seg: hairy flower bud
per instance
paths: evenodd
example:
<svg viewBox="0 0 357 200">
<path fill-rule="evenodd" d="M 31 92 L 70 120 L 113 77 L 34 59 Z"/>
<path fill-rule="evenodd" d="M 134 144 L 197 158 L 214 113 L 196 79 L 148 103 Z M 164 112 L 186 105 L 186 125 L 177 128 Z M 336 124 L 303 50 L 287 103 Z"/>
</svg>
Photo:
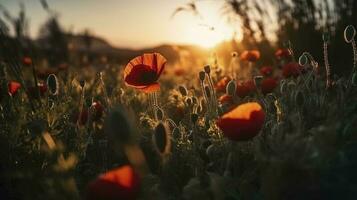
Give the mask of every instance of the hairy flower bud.
<svg viewBox="0 0 357 200">
<path fill-rule="evenodd" d="M 178 88 L 178 89 L 182 96 L 187 96 L 188 92 L 185 86 L 180 85 Z"/>
<path fill-rule="evenodd" d="M 204 66 L 204 71 L 208 74 L 210 74 L 211 70 L 209 65 L 205 65 L 207 66 Z"/>
<path fill-rule="evenodd" d="M 206 75 L 204 71 L 200 71 L 199 74 L 199 78 L 202 82 L 203 80 L 204 82 L 205 78 Z"/>
<path fill-rule="evenodd" d="M 231 95 L 229 96 L 234 96 L 236 92 L 236 84 L 235 80 L 232 80 L 227 84 L 226 89 L 226 94 Z"/>
<path fill-rule="evenodd" d="M 50 94 L 53 95 L 57 95 L 59 90 L 59 85 L 57 77 L 55 74 L 50 74 L 47 79 L 47 85 L 49 89 Z"/>
<path fill-rule="evenodd" d="M 352 25 L 350 25 L 346 27 L 344 31 L 344 38 L 347 43 L 351 43 L 354 38 L 356 34 L 356 30 L 354 26 Z"/>
</svg>

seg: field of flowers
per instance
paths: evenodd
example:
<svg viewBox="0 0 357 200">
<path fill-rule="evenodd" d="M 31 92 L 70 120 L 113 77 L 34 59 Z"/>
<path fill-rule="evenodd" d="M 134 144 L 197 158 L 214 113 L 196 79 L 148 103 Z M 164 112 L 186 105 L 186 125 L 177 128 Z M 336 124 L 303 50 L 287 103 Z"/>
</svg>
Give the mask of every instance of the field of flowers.
<svg viewBox="0 0 357 200">
<path fill-rule="evenodd" d="M 82 69 L 64 63 L 57 68 L 40 69 L 31 57 L 25 57 L 21 60 L 1 62 L 0 81 L 0 191 L 1 199 L 173 199 L 222 199 L 226 200 L 257 199 L 355 199 L 357 194 L 357 51 L 354 38 L 356 33 L 354 26 L 347 26 L 344 33 L 345 41 L 351 44 L 351 57 L 355 60 L 349 75 L 341 77 L 331 76 L 330 62 L 328 34 L 322 36 L 324 63 L 317 63 L 309 52 L 297 56 L 289 45 L 276 50 L 274 61 L 277 66 L 260 66 L 255 63 L 261 56 L 260 50 L 247 50 L 243 52 L 233 52 L 229 66 L 219 66 L 215 61 L 205 66 L 195 66 L 199 70 L 173 71 L 166 63 L 166 58 L 159 53 L 148 52 L 130 60 L 126 66 L 111 65 L 100 71 L 90 68 Z"/>
</svg>

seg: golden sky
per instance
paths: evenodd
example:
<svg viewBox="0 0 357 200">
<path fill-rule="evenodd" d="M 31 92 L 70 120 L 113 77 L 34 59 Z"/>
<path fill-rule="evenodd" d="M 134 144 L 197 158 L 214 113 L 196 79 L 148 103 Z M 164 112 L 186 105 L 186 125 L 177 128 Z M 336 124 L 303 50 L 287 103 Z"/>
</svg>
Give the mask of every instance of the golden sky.
<svg viewBox="0 0 357 200">
<path fill-rule="evenodd" d="M 177 7 L 182 6 L 191 1 L 185 0 L 48 0 L 48 5 L 60 13 L 60 22 L 67 30 L 71 30 L 75 32 L 80 32 L 87 28 L 97 35 L 105 38 L 111 43 L 116 46 L 122 47 L 139 48 L 148 47 L 165 43 L 194 44 L 206 47 L 211 47 L 221 41 L 231 39 L 234 31 L 232 27 L 227 25 L 226 19 L 222 13 L 222 1 L 216 0 L 207 0 L 198 2 L 197 7 L 202 17 L 195 16 L 189 12 L 184 12 L 178 13 L 173 19 L 171 16 Z M 18 2 L 24 2 L 28 16 L 30 20 L 30 34 L 33 38 L 37 36 L 40 25 L 44 23 L 48 15 L 42 8 L 38 0 L 3 0 L 1 4 L 9 10 L 12 14 L 16 14 L 19 9 Z M 209 27 L 215 27 L 214 31 Z"/>
</svg>

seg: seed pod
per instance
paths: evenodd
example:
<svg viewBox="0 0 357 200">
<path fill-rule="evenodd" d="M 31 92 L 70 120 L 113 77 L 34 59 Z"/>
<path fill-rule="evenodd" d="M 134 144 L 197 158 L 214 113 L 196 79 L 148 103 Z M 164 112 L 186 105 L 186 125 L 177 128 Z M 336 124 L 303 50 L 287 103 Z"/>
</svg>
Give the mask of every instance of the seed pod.
<svg viewBox="0 0 357 200">
<path fill-rule="evenodd" d="M 210 88 L 207 86 L 205 86 L 205 89 L 204 87 L 207 97 L 210 98 L 211 96 Z"/>
<path fill-rule="evenodd" d="M 210 74 L 211 70 L 209 65 L 205 65 L 207 66 L 204 66 L 204 71 L 208 74 Z"/>
<path fill-rule="evenodd" d="M 156 115 L 158 120 L 163 120 L 164 116 L 164 111 L 160 108 L 158 107 L 156 110 Z"/>
<path fill-rule="evenodd" d="M 305 52 L 299 57 L 299 65 L 303 66 L 307 65 L 309 61 L 308 57 Z"/>
<path fill-rule="evenodd" d="M 232 52 L 231 56 L 232 54 L 232 57 L 237 57 L 238 55 L 238 53 L 236 52 Z"/>
<path fill-rule="evenodd" d="M 197 121 L 199 116 L 197 115 L 199 114 L 194 113 L 192 114 L 191 115 L 191 122 L 194 124 L 196 124 Z"/>
<path fill-rule="evenodd" d="M 203 80 L 204 82 L 205 78 L 206 75 L 204 71 L 200 71 L 199 74 L 199 78 L 202 82 Z"/>
<path fill-rule="evenodd" d="M 49 93 L 52 95 L 57 95 L 59 90 L 59 83 L 57 78 L 55 74 L 50 74 L 47 79 L 47 85 L 49 89 Z"/>
<path fill-rule="evenodd" d="M 153 143 L 156 150 L 161 156 L 170 152 L 171 144 L 170 136 L 169 133 L 168 129 L 166 125 L 162 123 L 160 123 L 155 127 L 155 131 L 153 135 Z"/>
<path fill-rule="evenodd" d="M 329 43 L 330 39 L 330 37 L 329 33 L 325 32 L 324 32 L 322 36 L 323 42 L 328 43 Z"/>
<path fill-rule="evenodd" d="M 178 88 L 178 89 L 182 96 L 187 96 L 188 92 L 185 86 L 180 85 Z"/>
<path fill-rule="evenodd" d="M 354 26 L 352 25 L 350 25 L 346 27 L 344 31 L 344 38 L 347 43 L 351 43 L 353 40 L 356 34 L 356 30 Z"/>
<path fill-rule="evenodd" d="M 254 79 L 254 83 L 257 88 L 260 88 L 262 80 L 263 80 L 263 76 L 255 76 Z"/>
<path fill-rule="evenodd" d="M 236 82 L 233 80 L 232 80 L 227 84 L 226 89 L 226 94 L 231 95 L 229 96 L 234 96 L 236 92 Z"/>
<path fill-rule="evenodd" d="M 193 105 L 192 104 L 192 99 L 189 97 L 187 97 L 186 100 L 186 104 L 189 106 Z"/>
</svg>

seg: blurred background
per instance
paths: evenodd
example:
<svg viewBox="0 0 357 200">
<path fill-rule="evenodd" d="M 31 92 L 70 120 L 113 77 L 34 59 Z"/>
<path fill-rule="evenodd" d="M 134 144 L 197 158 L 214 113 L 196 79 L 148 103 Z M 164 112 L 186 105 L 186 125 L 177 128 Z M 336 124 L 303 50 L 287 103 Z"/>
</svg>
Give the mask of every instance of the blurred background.
<svg viewBox="0 0 357 200">
<path fill-rule="evenodd" d="M 207 63 L 212 56 L 217 57 L 220 65 L 227 66 L 233 51 L 240 53 L 247 49 L 257 49 L 261 52 L 262 58 L 257 65 L 274 65 L 274 53 L 277 49 L 291 45 L 297 58 L 303 51 L 309 51 L 321 65 L 323 61 L 322 40 L 322 33 L 326 32 L 330 34 L 330 59 L 333 73 L 337 74 L 348 73 L 352 62 L 352 56 L 341 52 L 351 52 L 350 47 L 343 39 L 343 29 L 350 24 L 357 26 L 357 1 L 353 0 L 268 0 L 264 1 L 254 0 L 152 0 L 145 1 L 139 0 L 108 0 L 104 1 L 86 0 L 75 1 L 67 0 L 58 1 L 54 0 L 1 0 L 0 5 L 1 47 L 0 52 L 0 58 L 5 60 L 12 59 L 19 59 L 25 56 L 30 56 L 39 65 L 50 68 L 54 68 L 68 64 L 75 66 L 90 66 L 100 67 L 104 64 L 109 63 L 125 64 L 131 58 L 144 52 L 159 52 L 169 59 L 169 63 L 184 67 L 198 67 L 203 63 Z"/>
</svg>

